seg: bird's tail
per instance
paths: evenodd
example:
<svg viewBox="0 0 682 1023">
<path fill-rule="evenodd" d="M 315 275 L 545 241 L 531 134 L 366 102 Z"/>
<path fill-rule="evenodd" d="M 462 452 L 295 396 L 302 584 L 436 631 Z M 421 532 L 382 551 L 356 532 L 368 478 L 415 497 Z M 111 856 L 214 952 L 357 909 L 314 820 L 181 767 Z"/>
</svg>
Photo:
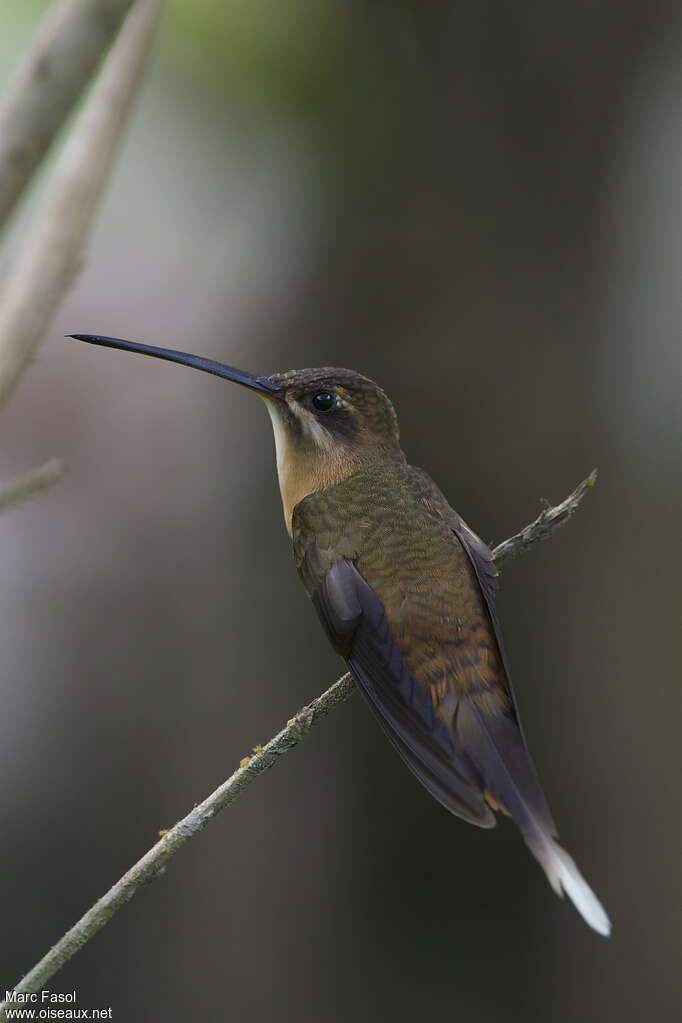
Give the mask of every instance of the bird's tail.
<svg viewBox="0 0 682 1023">
<path fill-rule="evenodd" d="M 460 744 L 478 773 L 486 800 L 493 809 L 502 809 L 513 818 L 529 847 L 542 866 L 553 889 L 559 895 L 567 894 L 588 925 L 602 935 L 610 934 L 610 922 L 602 906 L 581 874 L 572 858 L 556 841 L 557 830 L 515 716 L 509 713 L 486 713 L 472 700 L 463 699 L 458 706 L 456 724 Z"/>
<path fill-rule="evenodd" d="M 580 872 L 573 858 L 550 836 L 543 835 L 539 837 L 526 837 L 527 844 L 542 866 L 553 889 L 561 898 L 566 893 L 586 923 L 601 935 L 608 936 L 611 930 L 610 921 L 602 905 Z"/>
</svg>

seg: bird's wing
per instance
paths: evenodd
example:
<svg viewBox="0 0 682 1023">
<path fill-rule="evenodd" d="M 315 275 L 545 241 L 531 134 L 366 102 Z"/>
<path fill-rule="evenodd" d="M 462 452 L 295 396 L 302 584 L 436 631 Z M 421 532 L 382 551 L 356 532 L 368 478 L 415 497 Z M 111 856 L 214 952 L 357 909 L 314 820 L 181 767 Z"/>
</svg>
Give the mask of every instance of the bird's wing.
<svg viewBox="0 0 682 1023">
<path fill-rule="evenodd" d="M 521 730 L 518 712 L 512 688 L 510 672 L 495 606 L 495 598 L 497 590 L 498 573 L 491 550 L 454 510 L 447 506 L 448 524 L 460 543 L 473 569 L 483 597 L 503 670 L 499 676 L 499 683 L 507 695 L 513 712 Z"/>
<path fill-rule="evenodd" d="M 415 679 L 404 663 L 401 651 L 391 635 L 382 602 L 351 561 L 313 543 L 308 546 L 299 562 L 299 570 L 320 618 L 335 649 L 344 657 L 381 725 L 402 759 L 434 797 L 452 812 L 472 823 L 485 827 L 494 826 L 494 817 L 484 799 L 476 776 L 454 745 L 452 729 L 438 713 L 431 691 Z"/>
<path fill-rule="evenodd" d="M 506 711 L 499 707 L 483 707 L 475 700 L 462 698 L 454 721 L 458 741 L 480 773 L 492 806 L 495 802 L 514 818 L 527 844 L 542 866 L 553 889 L 559 895 L 567 894 L 587 923 L 600 934 L 609 935 L 611 927 L 607 914 L 570 855 L 557 843 L 557 829 L 540 784 L 524 738 L 515 702 L 494 604 L 496 572 L 491 551 L 448 505 L 448 522 L 469 558 L 479 583 L 499 652 L 504 676 L 502 683 L 508 695 L 509 703 Z"/>
<path fill-rule="evenodd" d="M 526 837 L 538 833 L 555 837 L 556 827 L 527 747 L 513 691 L 509 669 L 494 602 L 497 574 L 491 551 L 453 510 L 449 509 L 449 524 L 470 562 L 480 587 L 489 621 L 490 637 L 500 658 L 494 684 L 506 695 L 506 701 L 499 703 L 463 698 L 458 706 L 456 725 L 458 739 L 479 771 L 487 792 L 500 807 L 512 815 Z"/>
</svg>

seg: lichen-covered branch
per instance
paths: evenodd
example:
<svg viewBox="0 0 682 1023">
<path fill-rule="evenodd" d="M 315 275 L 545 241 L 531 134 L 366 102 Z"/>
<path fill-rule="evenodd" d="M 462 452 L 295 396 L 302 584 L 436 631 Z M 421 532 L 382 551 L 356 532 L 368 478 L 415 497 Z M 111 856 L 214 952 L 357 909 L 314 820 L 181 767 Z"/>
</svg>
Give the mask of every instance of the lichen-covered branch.
<svg viewBox="0 0 682 1023">
<path fill-rule="evenodd" d="M 60 478 L 64 471 L 63 463 L 57 459 L 52 459 L 43 465 L 24 473 L 9 484 L 0 489 L 0 512 L 18 506 L 38 493 L 48 488 Z"/>
<path fill-rule="evenodd" d="M 337 705 L 345 701 L 354 689 L 354 681 L 347 673 L 319 697 L 301 711 L 264 747 L 257 747 L 252 756 L 243 758 L 240 767 L 219 787 L 172 828 L 125 874 L 84 915 L 22 980 L 14 989 L 18 994 L 39 991 L 52 976 L 84 945 L 100 930 L 123 905 L 129 901 L 141 886 L 157 877 L 167 862 L 184 844 L 201 831 L 223 809 L 235 800 L 258 776 L 271 767 L 309 732 L 311 728 Z M 5 1009 L 8 1003 L 0 1004 L 0 1021 L 6 1020 Z"/>
<path fill-rule="evenodd" d="M 355 689 L 355 683 L 351 675 L 347 673 L 292 718 L 282 730 L 263 747 L 256 746 L 250 755 L 243 758 L 238 769 L 210 795 L 163 835 L 156 844 L 109 889 L 56 944 L 16 986 L 15 993 L 37 992 L 84 945 L 99 932 L 118 910 L 147 882 L 156 878 L 170 858 L 187 842 L 202 830 L 222 810 L 236 800 L 254 780 L 297 744 L 335 707 L 346 701 Z M 520 533 L 496 547 L 493 552 L 497 562 L 527 548 L 533 542 L 546 536 L 555 528 L 564 523 L 577 507 L 587 490 L 595 481 L 597 473 L 593 473 L 565 501 L 553 508 L 547 508 L 537 520 Z M 0 1004 L 0 1021 L 7 1019 L 4 1011 L 7 1002 Z"/>
<path fill-rule="evenodd" d="M 99 200 L 109 176 L 120 138 L 127 122 L 143 71 L 155 28 L 163 6 L 163 0 L 136 0 L 74 125 L 37 208 L 30 228 L 0 293 L 0 406 L 9 397 L 23 369 L 34 353 L 52 316 L 80 267 L 84 248 Z"/>
<path fill-rule="evenodd" d="M 10 76 L 0 97 L 0 227 L 4 224 L 61 126 L 72 108 L 131 5 L 132 0 L 60 0 L 51 5 L 36 34 Z"/>
</svg>

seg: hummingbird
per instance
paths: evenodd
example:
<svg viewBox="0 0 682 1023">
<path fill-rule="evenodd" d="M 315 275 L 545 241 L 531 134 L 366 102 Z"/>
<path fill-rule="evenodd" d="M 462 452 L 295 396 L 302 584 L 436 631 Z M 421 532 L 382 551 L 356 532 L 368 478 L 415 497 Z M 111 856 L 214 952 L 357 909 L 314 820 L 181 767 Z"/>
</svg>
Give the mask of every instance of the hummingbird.
<svg viewBox="0 0 682 1023">
<path fill-rule="evenodd" d="M 495 826 L 497 812 L 512 818 L 557 895 L 567 894 L 588 925 L 603 936 L 611 933 L 608 916 L 571 857 L 557 842 L 558 832 L 526 744 L 495 610 L 496 570 L 490 550 L 453 509 L 439 488 L 423 470 L 409 465 L 401 447 L 396 412 L 388 396 L 375 382 L 349 369 L 323 367 L 258 376 L 200 356 L 101 335 L 75 334 L 67 336 L 98 345 L 138 353 L 190 366 L 244 386 L 264 399 L 272 422 L 283 514 L 298 572 L 334 650 L 345 660 L 370 708 L 400 758 L 433 797 L 456 816 L 485 829 Z"/>
</svg>

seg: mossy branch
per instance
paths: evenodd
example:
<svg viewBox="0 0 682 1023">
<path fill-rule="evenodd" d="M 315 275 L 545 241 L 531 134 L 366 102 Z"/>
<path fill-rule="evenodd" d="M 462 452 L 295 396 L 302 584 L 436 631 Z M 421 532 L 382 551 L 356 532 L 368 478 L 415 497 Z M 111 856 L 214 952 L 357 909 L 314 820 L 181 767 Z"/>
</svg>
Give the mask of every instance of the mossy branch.
<svg viewBox="0 0 682 1023">
<path fill-rule="evenodd" d="M 252 755 L 243 758 L 238 769 L 219 787 L 177 823 L 98 900 L 13 989 L 18 995 L 39 991 L 51 977 L 100 931 L 122 906 L 130 900 L 143 885 L 159 876 L 167 862 L 183 846 L 205 828 L 214 817 L 238 798 L 258 776 L 273 766 L 285 754 L 305 738 L 312 728 L 337 706 L 345 702 L 355 690 L 355 682 L 348 672 L 298 713 L 264 747 L 256 746 Z M 520 533 L 494 548 L 493 554 L 497 563 L 507 559 L 546 536 L 569 518 L 597 477 L 594 471 L 567 499 L 557 506 L 546 508 L 540 516 Z M 4 1010 L 8 1003 L 0 1004 L 0 1021 L 7 1019 Z"/>
</svg>

